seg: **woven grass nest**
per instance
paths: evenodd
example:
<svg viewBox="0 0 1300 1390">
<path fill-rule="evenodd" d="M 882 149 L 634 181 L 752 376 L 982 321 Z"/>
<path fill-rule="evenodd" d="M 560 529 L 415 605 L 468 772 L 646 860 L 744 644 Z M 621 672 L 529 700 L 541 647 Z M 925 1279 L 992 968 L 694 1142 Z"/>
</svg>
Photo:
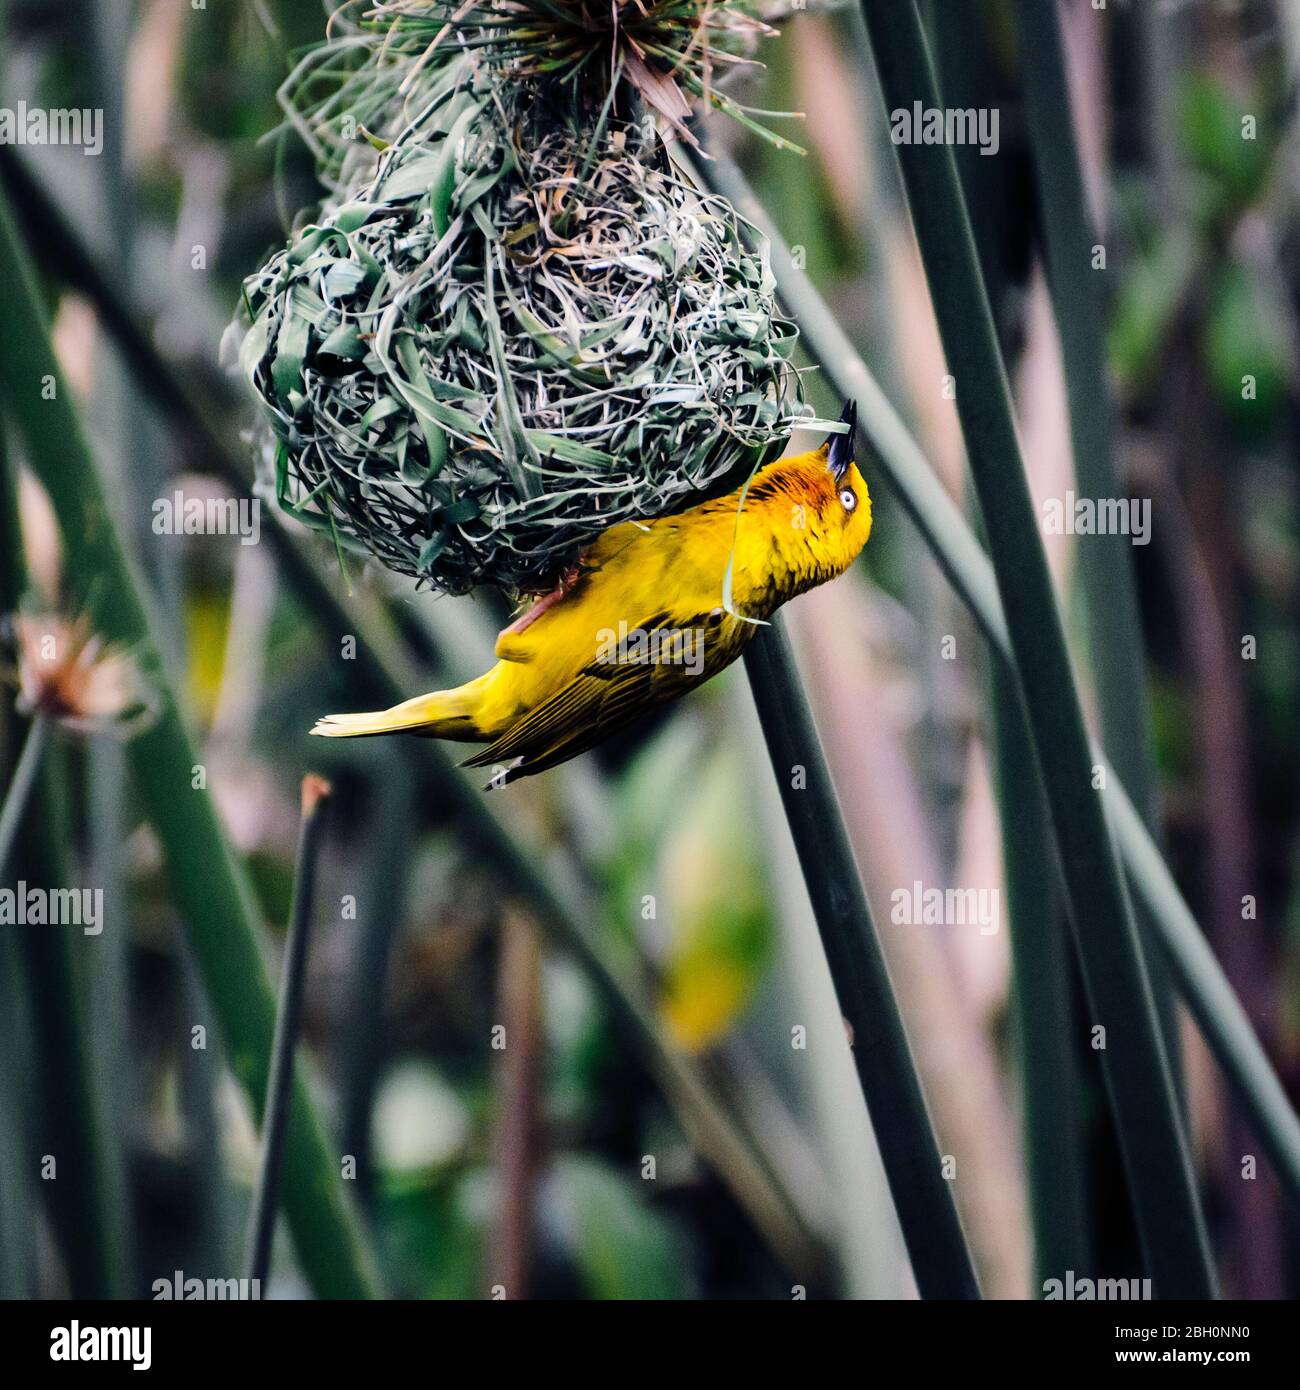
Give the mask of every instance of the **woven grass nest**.
<svg viewBox="0 0 1300 1390">
<path fill-rule="evenodd" d="M 314 145 L 332 192 L 320 215 L 245 283 L 248 328 L 240 359 L 271 425 L 276 494 L 282 506 L 308 524 L 439 591 L 460 593 L 482 584 L 526 592 L 551 588 L 597 534 L 616 522 L 665 514 L 740 484 L 753 468 L 779 453 L 803 408 L 790 358 L 796 331 L 778 311 L 766 255 L 725 200 L 698 190 L 672 160 L 656 127 L 682 115 L 651 66 L 629 92 L 616 72 L 590 82 L 531 72 L 534 52 L 559 59 L 518 23 L 581 9 L 562 0 L 496 0 L 473 10 L 407 2 L 374 10 L 371 30 L 334 39 L 296 80 L 292 109 Z M 318 90 L 322 62 L 330 65 L 331 96 L 313 106 L 301 94 Z M 681 1 L 664 9 L 715 16 L 717 8 Z M 371 144 L 347 140 L 349 117 Z"/>
</svg>

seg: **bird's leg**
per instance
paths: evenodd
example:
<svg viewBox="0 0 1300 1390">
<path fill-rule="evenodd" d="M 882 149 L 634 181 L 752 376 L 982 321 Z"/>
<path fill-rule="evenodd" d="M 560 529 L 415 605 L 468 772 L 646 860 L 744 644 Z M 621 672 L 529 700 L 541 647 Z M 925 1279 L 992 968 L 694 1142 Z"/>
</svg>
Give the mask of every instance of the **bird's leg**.
<svg viewBox="0 0 1300 1390">
<path fill-rule="evenodd" d="M 557 587 L 542 596 L 503 630 L 502 635 L 519 635 L 525 631 L 550 608 L 567 596 L 581 575 L 580 565 L 574 563 L 564 573 Z"/>
</svg>

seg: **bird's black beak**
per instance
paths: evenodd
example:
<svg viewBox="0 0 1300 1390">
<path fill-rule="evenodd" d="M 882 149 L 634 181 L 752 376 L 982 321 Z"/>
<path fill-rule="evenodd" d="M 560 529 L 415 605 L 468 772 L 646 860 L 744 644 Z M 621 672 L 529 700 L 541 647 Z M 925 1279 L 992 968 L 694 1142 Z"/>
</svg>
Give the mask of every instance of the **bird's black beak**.
<svg viewBox="0 0 1300 1390">
<path fill-rule="evenodd" d="M 845 403 L 840 420 L 848 426 L 845 432 L 832 435 L 829 439 L 828 465 L 837 483 L 841 481 L 854 461 L 854 443 L 856 431 L 857 412 L 855 400 L 850 399 Z"/>
</svg>

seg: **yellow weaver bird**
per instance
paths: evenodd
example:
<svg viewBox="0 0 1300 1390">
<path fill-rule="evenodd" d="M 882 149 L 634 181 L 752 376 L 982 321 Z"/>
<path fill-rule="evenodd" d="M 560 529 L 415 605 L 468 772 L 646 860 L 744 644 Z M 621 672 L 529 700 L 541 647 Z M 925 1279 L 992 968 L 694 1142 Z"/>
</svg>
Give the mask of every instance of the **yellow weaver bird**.
<svg viewBox="0 0 1300 1390">
<path fill-rule="evenodd" d="M 406 733 L 489 745 L 468 764 L 499 767 L 490 784 L 495 787 L 557 765 L 595 746 L 647 713 L 704 683 L 738 658 L 757 630 L 756 620 L 766 619 L 789 599 L 842 574 L 859 554 L 871 531 L 871 505 L 867 487 L 852 458 L 856 407 L 849 401 L 842 417 L 849 430 L 832 436 L 817 450 L 768 464 L 743 489 L 677 514 L 614 526 L 597 539 L 579 561 L 576 577 L 534 604 L 499 635 L 492 669 L 458 688 L 421 695 L 381 712 L 333 715 L 320 719 L 311 733 L 330 738 Z M 731 610 L 724 603 L 724 586 L 731 565 Z"/>
</svg>

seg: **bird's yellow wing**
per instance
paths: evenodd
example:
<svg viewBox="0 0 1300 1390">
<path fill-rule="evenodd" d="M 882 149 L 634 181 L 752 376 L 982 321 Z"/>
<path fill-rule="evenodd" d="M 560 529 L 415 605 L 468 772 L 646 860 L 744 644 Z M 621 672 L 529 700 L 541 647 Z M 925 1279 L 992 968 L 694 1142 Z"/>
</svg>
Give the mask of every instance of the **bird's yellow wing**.
<svg viewBox="0 0 1300 1390">
<path fill-rule="evenodd" d="M 493 785 L 500 785 L 554 766 L 592 748 L 652 710 L 675 699 L 713 676 L 738 657 L 756 629 L 715 610 L 683 620 L 661 613 L 637 626 L 648 635 L 690 631 L 702 645 L 699 662 L 639 661 L 593 663 L 514 724 L 483 751 L 466 762 L 467 767 L 511 763 Z"/>
</svg>

